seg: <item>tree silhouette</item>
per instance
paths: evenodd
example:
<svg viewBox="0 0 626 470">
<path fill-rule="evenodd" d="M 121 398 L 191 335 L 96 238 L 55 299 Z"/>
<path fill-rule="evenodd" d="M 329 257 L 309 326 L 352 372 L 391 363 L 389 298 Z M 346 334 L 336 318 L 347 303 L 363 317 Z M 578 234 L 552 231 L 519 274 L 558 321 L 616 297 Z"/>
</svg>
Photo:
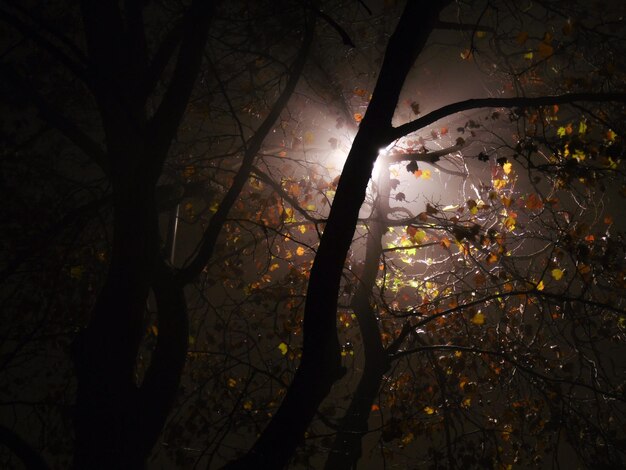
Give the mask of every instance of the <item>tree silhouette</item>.
<svg viewBox="0 0 626 470">
<path fill-rule="evenodd" d="M 3 415 L 2 442 L 25 464 L 44 466 L 25 428 L 39 412 L 44 456 L 67 463 L 69 451 L 77 468 L 140 468 L 151 458 L 180 467 L 227 464 L 227 468 L 282 468 L 290 463 L 352 469 L 362 456 L 363 439 L 379 447 L 381 457 L 430 468 L 533 466 L 548 457 L 554 467 L 573 458 L 587 465 L 623 465 L 623 375 L 618 357 L 623 353 L 625 256 L 616 200 L 623 195 L 624 25 L 617 2 L 590 13 L 582 3 L 540 2 L 525 10 L 514 2 L 386 2 L 382 5 L 299 2 L 81 2 L 80 8 L 58 1 L 40 11 L 8 0 L 1 3 L 0 17 L 11 28 L 2 54 L 3 98 L 8 115 L 3 182 L 10 200 L 41 204 L 42 230 L 33 230 L 19 202 L 6 207 L 7 239 L 16 249 L 3 253 L 3 291 L 11 318 L 3 332 L 4 407 L 21 415 L 12 427 Z M 441 70 L 473 69 L 493 95 L 452 90 L 437 97 L 414 94 L 439 48 L 453 51 L 457 65 L 438 59 Z M 68 429 L 66 403 L 74 404 L 74 442 L 49 437 L 46 428 Z M 39 380 L 52 390 L 42 397 L 25 377 L 47 368 Z M 329 161 L 346 150 L 340 176 Z M 77 388 L 68 390 L 65 381 L 74 376 Z"/>
</svg>

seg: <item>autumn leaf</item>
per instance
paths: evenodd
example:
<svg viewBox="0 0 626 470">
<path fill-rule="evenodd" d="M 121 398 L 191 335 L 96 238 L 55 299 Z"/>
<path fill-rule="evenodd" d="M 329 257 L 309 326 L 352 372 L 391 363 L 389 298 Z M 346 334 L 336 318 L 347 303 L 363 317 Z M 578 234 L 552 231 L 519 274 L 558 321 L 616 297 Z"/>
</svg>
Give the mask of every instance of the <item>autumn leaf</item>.
<svg viewBox="0 0 626 470">
<path fill-rule="evenodd" d="M 479 311 L 472 317 L 471 322 L 474 324 L 479 326 L 484 324 L 485 322 L 485 316 Z"/>
<path fill-rule="evenodd" d="M 84 267 L 80 265 L 76 265 L 78 266 L 72 266 L 70 269 L 70 276 L 72 279 L 79 280 L 83 277 L 84 271 Z"/>
<path fill-rule="evenodd" d="M 366 96 L 367 92 L 365 89 L 359 88 L 355 88 L 353 92 L 356 96 L 362 97 Z"/>
<path fill-rule="evenodd" d="M 440 133 L 442 137 L 443 136 L 447 134 L 449 130 L 448 129 L 447 127 L 443 127 L 440 129 Z"/>
<path fill-rule="evenodd" d="M 302 246 L 298 246 L 296 250 L 296 254 L 299 256 L 303 256 L 305 252 L 305 250 Z"/>
<path fill-rule="evenodd" d="M 418 171 L 419 169 L 418 165 L 416 161 L 412 160 L 407 164 L 406 169 L 409 173 L 414 173 Z"/>
<path fill-rule="evenodd" d="M 423 409 L 426 414 L 431 415 L 435 413 L 435 409 L 433 407 L 427 406 Z"/>
<path fill-rule="evenodd" d="M 541 42 L 538 47 L 538 52 L 540 57 L 545 59 L 548 58 L 553 55 L 554 51 L 554 49 L 551 45 L 546 43 L 547 42 Z"/>
<path fill-rule="evenodd" d="M 495 253 L 491 252 L 487 257 L 487 261 L 489 264 L 493 264 L 499 261 L 499 256 Z"/>
<path fill-rule="evenodd" d="M 530 210 L 539 210 L 543 208 L 543 202 L 540 197 L 536 195 L 538 194 L 533 193 L 528 196 L 528 197 L 525 204 L 525 207 Z"/>
<path fill-rule="evenodd" d="M 252 410 L 253 406 L 253 405 L 252 401 L 248 400 L 244 402 L 243 407 L 244 409 L 248 411 Z"/>
<path fill-rule="evenodd" d="M 353 118 L 354 116 L 354 120 L 358 123 L 362 121 L 363 117 L 364 116 L 360 113 L 354 113 Z"/>
<path fill-rule="evenodd" d="M 530 37 L 529 36 L 528 32 L 524 31 L 523 31 L 519 33 L 516 38 L 516 42 L 520 45 L 524 45 L 528 39 Z"/>
<path fill-rule="evenodd" d="M 509 174 L 511 173 L 512 169 L 512 165 L 509 161 L 502 166 L 503 168 L 504 173 L 508 175 Z"/>
<path fill-rule="evenodd" d="M 460 53 L 460 57 L 464 60 L 468 60 L 471 59 L 472 55 L 472 53 L 470 49 L 465 49 Z"/>
<path fill-rule="evenodd" d="M 283 356 L 286 355 L 289 349 L 287 344 L 283 342 L 281 342 L 277 347 L 280 351 Z"/>
<path fill-rule="evenodd" d="M 540 291 L 544 290 L 545 286 L 543 280 L 539 282 L 536 287 L 537 290 Z"/>
<path fill-rule="evenodd" d="M 564 271 L 560 269 L 556 268 L 551 271 L 551 273 L 552 277 L 557 281 L 558 281 L 563 277 L 564 273 Z"/>
<path fill-rule="evenodd" d="M 429 203 L 427 203 L 426 206 L 426 212 L 429 214 L 437 214 L 438 212 L 438 210 Z"/>
<path fill-rule="evenodd" d="M 420 176 L 423 179 L 427 180 L 431 179 L 431 171 L 429 170 L 423 170 Z"/>
</svg>

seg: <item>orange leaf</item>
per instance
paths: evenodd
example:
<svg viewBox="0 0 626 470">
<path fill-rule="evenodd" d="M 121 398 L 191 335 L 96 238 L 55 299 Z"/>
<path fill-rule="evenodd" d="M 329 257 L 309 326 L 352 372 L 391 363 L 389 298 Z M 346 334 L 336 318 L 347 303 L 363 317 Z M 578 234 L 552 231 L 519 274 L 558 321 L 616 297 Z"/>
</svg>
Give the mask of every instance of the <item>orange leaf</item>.
<svg viewBox="0 0 626 470">
<path fill-rule="evenodd" d="M 524 31 L 521 31 L 517 36 L 516 41 L 519 45 L 523 45 L 527 41 L 529 36 L 528 32 Z"/>
</svg>

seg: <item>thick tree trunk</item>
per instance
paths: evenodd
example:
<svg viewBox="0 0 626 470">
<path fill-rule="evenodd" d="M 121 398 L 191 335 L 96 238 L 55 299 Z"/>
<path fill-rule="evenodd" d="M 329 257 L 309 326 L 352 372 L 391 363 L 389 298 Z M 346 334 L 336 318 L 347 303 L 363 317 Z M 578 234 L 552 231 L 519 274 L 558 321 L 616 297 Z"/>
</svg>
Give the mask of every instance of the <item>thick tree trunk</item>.
<svg viewBox="0 0 626 470">
<path fill-rule="evenodd" d="M 389 143 L 392 119 L 404 81 L 417 55 L 424 46 L 440 10 L 447 2 L 427 2 L 409 1 L 388 46 L 380 75 L 367 111 L 343 169 L 331 210 L 310 275 L 304 316 L 302 361 L 280 407 L 253 447 L 245 457 L 227 466 L 227 468 L 284 468 L 300 443 L 316 411 L 329 392 L 332 386 L 343 374 L 336 324 L 337 301 L 343 267 L 350 246 L 373 166 L 380 149 Z"/>
<path fill-rule="evenodd" d="M 389 361 L 382 342 L 375 309 L 373 305 L 371 295 L 374 289 L 382 251 L 382 238 L 385 232 L 389 206 L 389 169 L 386 165 L 380 169 L 376 205 L 366 241 L 366 252 L 363 269 L 352 303 L 353 308 L 358 321 L 364 348 L 364 369 L 347 411 L 341 421 L 340 427 L 325 465 L 326 470 L 349 470 L 355 467 L 362 454 L 362 440 L 368 429 L 368 420 L 382 381 L 383 375 L 389 368 Z"/>
<path fill-rule="evenodd" d="M 137 401 L 138 393 L 135 381 L 136 358 L 144 327 L 145 303 L 153 277 L 159 242 L 153 179 L 135 175 L 132 185 L 130 177 L 114 187 L 114 222 L 113 245 L 108 275 L 96 302 L 88 327 L 77 340 L 75 354 L 78 384 L 76 410 L 76 443 L 75 466 L 82 469 L 113 468 L 139 468 L 144 464 L 138 459 L 136 442 L 140 433 Z"/>
</svg>

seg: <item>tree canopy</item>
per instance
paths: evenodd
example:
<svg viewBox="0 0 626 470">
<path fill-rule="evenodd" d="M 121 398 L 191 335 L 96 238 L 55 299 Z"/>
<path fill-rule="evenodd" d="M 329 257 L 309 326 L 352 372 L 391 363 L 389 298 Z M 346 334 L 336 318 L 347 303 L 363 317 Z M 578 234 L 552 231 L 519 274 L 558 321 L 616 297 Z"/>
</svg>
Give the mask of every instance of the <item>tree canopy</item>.
<svg viewBox="0 0 626 470">
<path fill-rule="evenodd" d="M 4 318 L 0 338 L 0 461 L 6 468 L 319 468 L 557 468 L 573 465 L 616 469 L 626 464 L 626 252 L 621 204 L 625 201 L 626 25 L 624 2 L 476 0 L 437 1 L 189 0 L 47 2 L 0 0 L 2 31 L 0 63 L 2 234 L 0 277 Z"/>
</svg>

